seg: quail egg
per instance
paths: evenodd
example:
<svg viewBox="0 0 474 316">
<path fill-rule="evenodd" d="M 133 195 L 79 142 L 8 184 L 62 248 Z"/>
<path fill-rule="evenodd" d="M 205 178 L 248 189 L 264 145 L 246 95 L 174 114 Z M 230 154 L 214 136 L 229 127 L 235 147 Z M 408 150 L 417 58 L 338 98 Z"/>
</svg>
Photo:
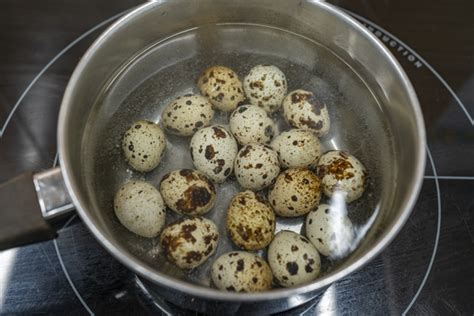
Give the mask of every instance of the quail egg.
<svg viewBox="0 0 474 316">
<path fill-rule="evenodd" d="M 182 269 L 192 269 L 197 267 L 206 261 L 215 251 L 218 244 L 219 234 L 216 225 L 210 220 L 200 217 L 191 217 L 182 219 L 166 227 L 163 231 L 160 238 L 160 243 L 164 252 L 168 259 Z"/>
<path fill-rule="evenodd" d="M 258 65 L 251 69 L 248 75 L 244 79 L 244 89 L 248 99 L 249 99 L 251 104 L 257 105 L 269 113 L 273 113 L 280 108 L 283 100 L 287 92 L 287 84 L 285 75 L 280 69 L 272 65 Z"/>
<path fill-rule="evenodd" d="M 210 125 L 214 115 L 214 110 L 212 109 L 212 105 L 207 98 L 197 95 L 187 94 L 189 95 L 180 96 L 171 102 L 164 110 L 162 114 L 162 122 L 165 129 L 174 134 L 181 136 L 191 136 L 199 129 Z"/>
<path fill-rule="evenodd" d="M 159 192 L 155 187 L 148 183 L 141 181 L 130 181 L 123 185 L 117 192 L 114 199 L 114 210 L 117 217 L 122 225 L 132 232 L 140 236 L 149 238 L 156 237 L 162 229 L 165 223 L 166 213 L 165 205 Z"/>
<path fill-rule="evenodd" d="M 296 217 L 306 214 L 318 206 L 320 199 L 320 182 L 315 173 L 307 169 L 288 169 L 278 176 L 274 185 L 270 190 L 268 197 L 270 202 L 274 209 L 277 215 L 285 217 Z"/>
<path fill-rule="evenodd" d="M 294 127 L 302 129 L 306 129 L 314 132 L 319 137 L 326 135 L 329 131 L 330 127 L 330 117 L 326 105 L 317 99 L 312 92 L 301 90 L 296 90 L 289 93 L 285 98 L 283 102 L 283 107 L 284 117 L 287 122 Z"/>
<path fill-rule="evenodd" d="M 212 280 L 216 287 L 222 291 L 243 292 L 257 292 L 271 289 L 273 276 L 270 268 L 264 260 L 255 254 L 241 251 L 236 251 L 223 254 L 212 264 L 211 274 Z"/>
<path fill-rule="evenodd" d="M 182 169 L 180 170 L 176 170 L 165 175 L 162 180 L 160 186 L 160 191 L 166 204 L 170 209 L 179 214 L 192 215 L 200 215 L 208 212 L 214 205 L 216 198 L 216 192 L 214 184 L 205 176 L 198 171 L 187 169 Z"/>
<path fill-rule="evenodd" d="M 141 172 L 149 172 L 158 166 L 165 152 L 166 144 L 166 139 L 164 133 L 158 125 L 152 122 L 144 120 L 139 120 L 132 124 L 130 128 L 125 133 L 122 142 L 122 147 L 126 161 L 134 169 Z"/>
<path fill-rule="evenodd" d="M 258 191 L 272 184 L 280 171 L 278 156 L 270 147 L 258 144 L 251 144 L 249 145 L 244 145 L 238 153 L 234 165 L 235 174 L 239 183 L 243 188 Z"/>
<path fill-rule="evenodd" d="M 291 129 L 280 134 L 272 141 L 271 146 L 278 154 L 281 165 L 286 168 L 315 167 L 321 155 L 321 146 L 317 137 L 310 131 L 299 129 Z"/>
<path fill-rule="evenodd" d="M 215 109 L 226 112 L 231 112 L 244 102 L 245 98 L 244 92 L 241 81 L 239 79 L 237 74 L 232 70 L 223 66 L 214 66 L 205 70 L 199 78 L 198 81 L 198 87 L 203 95 L 209 98 Z"/>
<path fill-rule="evenodd" d="M 276 128 L 273 121 L 262 108 L 254 105 L 244 105 L 239 107 L 231 114 L 229 123 L 230 130 L 239 143 L 242 145 L 253 143 L 269 143 L 272 139 L 275 133 Z"/>
<path fill-rule="evenodd" d="M 325 204 L 320 204 L 317 209 L 310 212 L 307 217 L 306 222 L 306 235 L 308 238 L 322 255 L 339 258 L 348 253 L 352 245 L 354 238 L 354 232 L 352 223 L 343 210 L 339 210 L 332 206 Z"/>
<path fill-rule="evenodd" d="M 366 187 L 367 173 L 366 169 L 362 163 L 355 157 L 343 151 L 335 150 L 323 154 L 319 160 L 317 170 L 319 176 L 321 180 L 322 190 L 326 196 L 331 197 L 336 190 L 341 191 L 344 195 L 346 203 L 349 203 L 361 197 Z"/>
<path fill-rule="evenodd" d="M 243 191 L 234 196 L 230 203 L 228 210 L 226 223 L 229 234 L 233 242 L 239 247 L 248 250 L 255 250 L 264 248 L 269 245 L 274 235 L 275 227 L 275 215 L 268 202 L 251 191 Z"/>
<path fill-rule="evenodd" d="M 268 261 L 273 273 L 274 277 L 278 280 L 279 284 L 285 287 L 297 286 L 314 280 L 319 275 L 321 263 L 319 253 L 307 238 L 291 231 L 280 231 L 274 238 L 268 249 Z"/>
<path fill-rule="evenodd" d="M 212 180 L 218 183 L 224 182 L 228 176 L 232 173 L 234 160 L 238 150 L 238 146 L 236 141 L 232 134 L 225 129 L 224 127 L 215 125 L 216 126 L 207 127 L 200 130 L 194 134 L 191 140 L 190 147 L 191 157 L 196 168 Z"/>
</svg>

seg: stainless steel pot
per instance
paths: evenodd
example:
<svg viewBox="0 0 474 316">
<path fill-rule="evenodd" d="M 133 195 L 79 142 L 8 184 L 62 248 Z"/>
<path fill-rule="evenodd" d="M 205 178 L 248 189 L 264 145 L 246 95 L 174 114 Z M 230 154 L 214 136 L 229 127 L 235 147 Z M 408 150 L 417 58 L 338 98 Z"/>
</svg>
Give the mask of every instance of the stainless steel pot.
<svg viewBox="0 0 474 316">
<path fill-rule="evenodd" d="M 376 38 L 357 22 L 333 6 L 314 0 L 238 0 L 202 0 L 198 1 L 164 0 L 144 4 L 118 21 L 99 37 L 82 59 L 71 77 L 64 96 L 58 124 L 58 138 L 61 167 L 35 175 L 33 188 L 32 174 L 23 175 L 0 186 L 1 215 L 0 250 L 55 237 L 52 222 L 59 216 L 75 208 L 84 222 L 100 243 L 114 256 L 143 279 L 159 295 L 182 306 L 207 313 L 230 312 L 254 313 L 282 311 L 301 304 L 314 297 L 329 285 L 361 267 L 382 251 L 393 239 L 405 223 L 414 205 L 421 186 L 425 161 L 425 134 L 422 116 L 415 92 L 402 68 L 388 50 Z M 98 165 L 92 160 L 102 157 L 97 152 L 97 140 L 107 142 L 100 136 L 110 129 L 124 130 L 128 115 L 115 116 L 116 112 L 133 113 L 138 116 L 144 112 L 123 109 L 123 99 L 152 73 L 153 63 L 168 60 L 171 65 L 192 50 L 199 51 L 199 43 L 219 43 L 219 35 L 215 35 L 212 25 L 252 27 L 261 26 L 286 34 L 294 34 L 308 41 L 315 41 L 332 54 L 365 84 L 380 108 L 385 126 L 391 133 L 390 141 L 382 137 L 383 129 L 370 125 L 378 119 L 376 114 L 361 106 L 360 111 L 368 119 L 367 134 L 375 137 L 364 142 L 379 144 L 387 142 L 391 150 L 376 150 L 365 154 L 378 157 L 382 174 L 375 183 L 380 199 L 376 205 L 378 212 L 375 221 L 356 250 L 338 267 L 312 283 L 298 287 L 251 294 L 221 292 L 191 281 L 165 264 L 156 264 L 132 243 L 144 244 L 117 227 L 117 223 L 104 208 L 110 195 L 106 172 L 102 173 L 97 167 L 110 165 L 111 172 L 117 168 L 112 160 L 120 160 L 120 156 L 109 156 L 110 161 Z M 202 29 L 195 39 L 190 41 L 187 49 L 173 48 L 172 44 L 149 63 L 140 65 L 136 61 L 151 52 L 157 43 L 173 43 L 173 36 L 197 29 Z M 282 48 L 279 58 L 298 58 L 311 61 L 314 55 L 298 46 Z M 243 45 L 240 40 L 251 34 L 241 30 L 227 35 L 231 40 L 223 44 L 228 51 L 237 50 Z M 246 44 L 262 47 L 271 53 L 272 45 L 282 40 L 280 36 L 270 35 L 262 40 L 257 37 Z M 111 91 L 117 99 L 101 100 L 100 96 Z M 344 89 L 351 90 L 352 86 L 334 78 Z M 185 74 L 177 74 L 177 86 L 184 78 Z M 114 145 L 107 144 L 102 151 L 113 150 Z M 131 70 L 124 74 L 124 68 Z M 99 194 L 103 189 L 107 194 Z"/>
</svg>

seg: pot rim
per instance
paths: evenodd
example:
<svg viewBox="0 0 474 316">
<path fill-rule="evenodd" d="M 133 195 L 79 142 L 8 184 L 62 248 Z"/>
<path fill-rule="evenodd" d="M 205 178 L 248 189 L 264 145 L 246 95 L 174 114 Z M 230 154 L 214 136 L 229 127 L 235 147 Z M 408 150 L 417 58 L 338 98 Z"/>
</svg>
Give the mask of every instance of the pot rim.
<svg viewBox="0 0 474 316">
<path fill-rule="evenodd" d="M 368 251 L 358 259 L 339 271 L 322 277 L 310 283 L 291 288 L 281 288 L 259 293 L 244 293 L 224 292 L 173 278 L 163 273 L 157 272 L 145 265 L 123 247 L 110 241 L 84 209 L 84 204 L 80 196 L 75 193 L 79 191 L 78 185 L 73 180 L 73 175 L 69 154 L 66 149 L 67 119 L 74 89 L 88 61 L 107 38 L 127 20 L 131 19 L 154 6 L 160 5 L 160 2 L 151 2 L 141 5 L 121 18 L 108 28 L 92 45 L 84 55 L 75 69 L 69 81 L 62 100 L 58 123 L 58 143 L 60 163 L 66 186 L 79 215 L 97 240 L 117 259 L 131 270 L 143 277 L 159 285 L 171 288 L 199 298 L 222 301 L 247 302 L 255 302 L 280 299 L 320 290 L 341 279 L 364 266 L 388 246 L 405 224 L 416 202 L 423 180 L 426 158 L 425 148 L 426 142 L 424 123 L 421 109 L 415 91 L 404 70 L 389 50 L 384 46 L 380 40 L 357 21 L 337 7 L 318 0 L 308 0 L 308 2 L 330 12 L 335 18 L 340 19 L 367 37 L 383 54 L 386 59 L 391 62 L 405 83 L 406 88 L 414 111 L 417 128 L 417 137 L 416 142 L 420 150 L 413 162 L 416 166 L 413 184 L 413 190 L 403 204 L 401 213 L 392 226 L 385 231 L 383 237 Z"/>
</svg>

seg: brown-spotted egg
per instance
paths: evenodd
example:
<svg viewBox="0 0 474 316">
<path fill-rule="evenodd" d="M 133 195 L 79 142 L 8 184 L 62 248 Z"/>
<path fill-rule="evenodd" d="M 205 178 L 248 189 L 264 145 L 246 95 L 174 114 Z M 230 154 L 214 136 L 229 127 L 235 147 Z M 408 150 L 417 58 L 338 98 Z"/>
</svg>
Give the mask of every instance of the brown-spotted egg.
<svg viewBox="0 0 474 316">
<path fill-rule="evenodd" d="M 222 254 L 213 264 L 211 272 L 212 279 L 217 288 L 223 291 L 232 292 L 257 292 L 271 289 L 273 276 L 270 268 L 265 260 L 254 254 L 242 251 L 236 251 Z"/>
<path fill-rule="evenodd" d="M 230 130 L 240 144 L 244 145 L 252 143 L 260 143 L 265 144 L 270 142 L 275 134 L 276 128 L 273 121 L 262 108 L 254 105 L 241 105 L 231 114 L 229 122 Z"/>
<path fill-rule="evenodd" d="M 173 134 L 181 136 L 192 136 L 197 130 L 210 125 L 214 116 L 214 111 L 210 102 L 207 98 L 202 96 L 189 94 L 189 95 L 180 96 L 173 100 L 164 110 L 162 114 L 162 122 L 165 129 Z"/>
<path fill-rule="evenodd" d="M 218 125 L 207 127 L 196 132 L 191 139 L 190 148 L 191 157 L 195 167 L 212 180 L 218 183 L 224 182 L 228 176 L 232 173 L 235 158 L 238 150 L 238 146 L 234 136 L 223 127 Z"/>
<path fill-rule="evenodd" d="M 168 259 L 182 269 L 192 269 L 197 267 L 204 263 L 216 250 L 218 243 L 219 235 L 217 227 L 211 220 L 200 217 L 193 217 L 189 218 L 184 218 L 166 227 L 163 231 L 160 238 L 160 243 L 163 251 Z"/>
<path fill-rule="evenodd" d="M 287 92 L 287 84 L 285 75 L 278 67 L 271 65 L 258 65 L 253 67 L 244 79 L 244 90 L 251 104 L 257 105 L 269 113 L 273 113 L 280 108 L 283 100 Z"/>
<path fill-rule="evenodd" d="M 155 237 L 159 234 L 165 223 L 166 213 L 166 208 L 162 197 L 157 189 L 151 184 L 141 181 L 131 181 L 124 184 L 117 192 L 114 199 L 114 210 L 117 217 L 122 225 L 132 232 L 140 236 L 150 238 Z"/>
<path fill-rule="evenodd" d="M 285 98 L 283 102 L 283 111 L 285 120 L 294 127 L 312 131 L 319 137 L 326 135 L 329 131 L 330 127 L 330 117 L 326 105 L 315 97 L 312 92 L 303 90 L 296 90 L 289 93 Z"/>
<path fill-rule="evenodd" d="M 198 81 L 198 87 L 203 95 L 209 98 L 215 109 L 226 112 L 230 112 L 236 109 L 239 105 L 243 104 L 245 97 L 243 88 L 238 76 L 232 69 L 222 66 L 214 66 L 205 70 L 199 78 Z"/>
<path fill-rule="evenodd" d="M 272 141 L 271 146 L 277 153 L 282 167 L 289 168 L 314 167 L 316 166 L 321 154 L 321 146 L 317 137 L 311 131 L 299 129 L 291 129 L 280 134 Z"/>
<path fill-rule="evenodd" d="M 197 171 L 189 169 L 181 169 L 170 172 L 164 176 L 160 184 L 160 191 L 166 204 L 170 209 L 179 214 L 190 215 L 200 215 L 208 212 L 214 205 L 216 198 L 216 192 L 214 184 L 204 175 Z"/>
<path fill-rule="evenodd" d="M 275 215 L 270 205 L 262 198 L 251 191 L 245 191 L 239 193 L 232 198 L 228 210 L 226 224 L 231 240 L 239 247 L 248 250 L 255 250 L 264 248 L 269 245 L 274 235 L 275 227 Z"/>
<path fill-rule="evenodd" d="M 347 254 L 351 248 L 354 238 L 354 229 L 352 223 L 343 210 L 339 210 L 334 206 L 326 204 L 320 204 L 317 209 L 310 212 L 307 217 L 305 226 L 306 234 L 308 238 L 322 255 L 339 258 Z"/>
<path fill-rule="evenodd" d="M 344 195 L 346 203 L 349 203 L 361 197 L 366 187 L 367 175 L 366 167 L 355 157 L 343 151 L 335 150 L 323 154 L 319 160 L 317 170 L 319 176 L 321 180 L 322 190 L 326 196 L 331 197 L 336 190 L 341 191 Z"/>
<path fill-rule="evenodd" d="M 134 169 L 141 172 L 148 172 L 157 167 L 165 153 L 166 143 L 165 134 L 158 125 L 152 122 L 144 120 L 139 120 L 132 124 L 129 129 L 125 133 L 122 142 L 122 147 L 126 161 Z"/>
<path fill-rule="evenodd" d="M 278 176 L 275 183 L 268 194 L 268 198 L 275 211 L 276 214 L 283 217 L 296 217 L 306 214 L 317 207 L 319 203 L 321 194 L 320 191 L 320 181 L 316 174 L 308 169 L 288 169 Z"/>
<path fill-rule="evenodd" d="M 320 266 L 321 266 L 319 253 L 307 238 L 301 235 L 291 231 L 280 231 L 274 238 L 268 249 L 268 260 L 274 276 L 278 281 L 281 286 L 286 287 L 296 286 L 310 282 L 317 278 L 320 272 Z"/>
<path fill-rule="evenodd" d="M 280 172 L 280 167 L 277 154 L 269 147 L 258 144 L 249 144 L 251 145 L 246 145 L 239 151 L 235 160 L 234 167 L 235 174 L 240 185 L 245 189 L 249 189 L 254 191 L 258 191 L 272 184 Z"/>
</svg>

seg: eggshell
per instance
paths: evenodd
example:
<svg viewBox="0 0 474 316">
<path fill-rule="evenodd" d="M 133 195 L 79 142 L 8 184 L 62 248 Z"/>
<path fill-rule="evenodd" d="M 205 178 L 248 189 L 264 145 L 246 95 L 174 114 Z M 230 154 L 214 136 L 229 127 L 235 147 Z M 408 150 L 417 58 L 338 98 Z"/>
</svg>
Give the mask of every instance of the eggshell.
<svg viewBox="0 0 474 316">
<path fill-rule="evenodd" d="M 163 251 L 169 260 L 175 264 L 180 268 L 185 269 L 192 269 L 197 267 L 204 263 L 216 250 L 218 244 L 219 234 L 216 225 L 210 220 L 200 217 L 193 217 L 189 218 L 184 218 L 166 227 L 163 231 L 160 238 L 160 243 Z"/>
<path fill-rule="evenodd" d="M 270 142 L 275 134 L 276 128 L 273 121 L 262 108 L 254 105 L 242 105 L 235 110 L 230 117 L 229 126 L 230 124 L 230 130 L 240 144 L 244 145 L 252 143 L 259 143 L 264 144 Z"/>
<path fill-rule="evenodd" d="M 191 140 L 190 147 L 191 157 L 196 168 L 212 180 L 218 183 L 224 182 L 228 176 L 232 174 L 234 161 L 238 150 L 238 145 L 233 135 L 221 126 L 215 125 L 213 126 L 204 128 L 195 133 Z"/>
<path fill-rule="evenodd" d="M 284 98 L 287 92 L 287 84 L 285 75 L 278 67 L 271 65 L 257 65 L 251 69 L 247 76 L 244 79 L 244 90 L 251 104 L 257 105 L 269 113 L 273 113 L 281 107 Z"/>
<path fill-rule="evenodd" d="M 285 217 L 296 217 L 306 214 L 317 207 L 319 203 L 321 194 L 320 191 L 320 182 L 316 174 L 308 169 L 288 169 L 279 175 L 274 185 L 269 191 L 268 198 L 277 215 Z"/>
<path fill-rule="evenodd" d="M 317 137 L 311 131 L 299 129 L 291 129 L 280 134 L 272 141 L 271 146 L 277 153 L 282 167 L 288 168 L 315 167 L 321 155 L 321 146 Z"/>
<path fill-rule="evenodd" d="M 245 98 L 243 87 L 238 75 L 231 69 L 223 66 L 214 66 L 205 70 L 198 79 L 198 86 L 202 94 L 203 95 L 209 98 L 215 109 L 226 112 L 231 112 L 244 102 Z"/>
<path fill-rule="evenodd" d="M 198 130 L 211 124 L 214 116 L 214 111 L 210 102 L 207 98 L 199 95 L 187 94 L 189 95 L 180 96 L 171 102 L 164 110 L 162 114 L 162 122 L 165 129 L 173 134 L 181 136 L 191 136 Z"/>
<path fill-rule="evenodd" d="M 165 153 L 166 143 L 165 134 L 158 125 L 152 122 L 144 120 L 139 120 L 132 124 L 130 128 L 124 134 L 122 142 L 122 147 L 126 161 L 134 169 L 141 172 L 148 172 L 157 167 Z"/>
<path fill-rule="evenodd" d="M 283 102 L 283 109 L 285 120 L 294 127 L 302 129 L 306 129 L 314 132 L 319 137 L 325 136 L 330 131 L 330 119 L 327 107 L 321 100 L 318 100 L 312 92 L 303 90 L 296 90 L 289 93 L 285 98 Z"/>
<path fill-rule="evenodd" d="M 269 245 L 274 235 L 275 227 L 275 215 L 270 205 L 261 197 L 250 191 L 245 191 L 237 194 L 231 201 L 228 210 L 226 223 L 228 231 L 232 241 L 239 247 L 248 250 L 255 250 L 264 248 Z"/>
<path fill-rule="evenodd" d="M 272 283 L 272 273 L 270 268 L 264 260 L 258 256 L 247 252 L 239 251 L 231 252 L 221 255 L 213 264 L 211 272 L 212 279 L 217 288 L 223 291 L 234 292 L 257 292 L 271 289 Z"/>
<path fill-rule="evenodd" d="M 124 184 L 117 192 L 114 199 L 114 210 L 117 217 L 122 225 L 132 232 L 143 237 L 151 238 L 158 236 L 165 223 L 166 215 L 166 210 L 164 202 L 158 190 L 150 184 L 142 181 L 131 181 Z"/>
<path fill-rule="evenodd" d="M 160 191 L 166 204 L 170 209 L 179 214 L 190 215 L 200 215 L 208 212 L 214 205 L 216 198 L 216 192 L 214 184 L 204 175 L 197 171 L 189 169 L 180 169 L 169 173 L 164 176 L 160 184 Z"/>
<path fill-rule="evenodd" d="M 291 231 L 280 231 L 275 237 L 269 247 L 268 254 L 268 261 L 272 270 L 274 277 L 278 280 L 279 284 L 285 287 L 292 287 L 310 282 L 317 278 L 320 272 L 320 266 L 321 266 L 319 253 L 307 238 Z"/>
<path fill-rule="evenodd" d="M 322 155 L 318 163 L 317 171 L 321 180 L 322 190 L 326 196 L 331 197 L 336 190 L 340 191 L 344 194 L 345 200 L 348 203 L 356 200 L 361 197 L 366 187 L 367 178 L 368 174 L 363 164 L 355 157 L 343 151 L 336 150 L 334 151 L 330 151 Z"/>
<path fill-rule="evenodd" d="M 258 191 L 272 184 L 280 172 L 280 168 L 277 154 L 269 147 L 258 144 L 250 144 L 241 148 L 236 157 L 234 165 L 235 174 L 240 185 L 245 189 L 249 189 L 254 191 Z"/>
<path fill-rule="evenodd" d="M 306 219 L 306 224 L 305 228 L 307 237 L 317 249 L 320 254 L 327 256 L 338 258 L 348 254 L 354 241 L 354 231 L 352 223 L 345 213 L 327 204 L 320 204 L 317 209 L 310 212 Z"/>
</svg>

